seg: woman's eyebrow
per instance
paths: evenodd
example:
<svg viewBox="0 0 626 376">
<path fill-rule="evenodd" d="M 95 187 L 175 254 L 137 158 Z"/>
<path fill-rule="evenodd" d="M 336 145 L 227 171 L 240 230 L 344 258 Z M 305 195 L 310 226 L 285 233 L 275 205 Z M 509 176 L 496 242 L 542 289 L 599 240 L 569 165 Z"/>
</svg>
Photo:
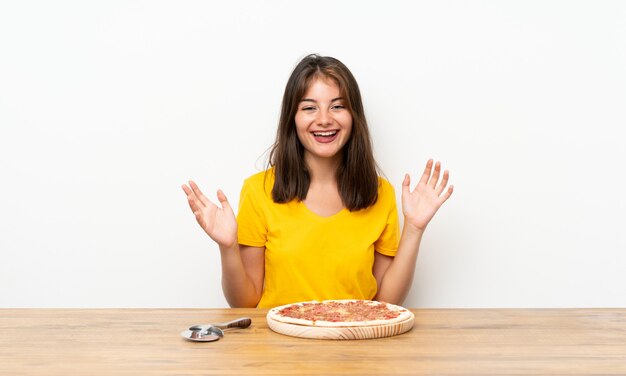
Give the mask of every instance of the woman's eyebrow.
<svg viewBox="0 0 626 376">
<path fill-rule="evenodd" d="M 304 98 L 299 102 L 312 102 L 316 103 L 317 101 L 313 99 L 308 98 Z M 339 97 L 332 99 L 331 102 L 338 101 L 338 100 L 342 100 L 345 98 L 341 97 Z"/>
</svg>

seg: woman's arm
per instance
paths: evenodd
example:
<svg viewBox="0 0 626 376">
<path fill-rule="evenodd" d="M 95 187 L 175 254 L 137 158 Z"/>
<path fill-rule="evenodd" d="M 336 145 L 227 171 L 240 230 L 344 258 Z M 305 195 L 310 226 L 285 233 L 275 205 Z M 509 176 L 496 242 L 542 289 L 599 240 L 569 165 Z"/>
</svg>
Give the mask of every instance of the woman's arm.
<svg viewBox="0 0 626 376">
<path fill-rule="evenodd" d="M 415 270 L 415 265 L 422 237 L 426 227 L 437 211 L 451 195 L 453 191 L 453 186 L 446 188 L 449 177 L 448 170 L 444 171 L 442 181 L 437 185 L 441 172 L 441 166 L 439 162 L 435 164 L 433 172 L 433 161 L 429 160 L 419 182 L 414 190 L 410 192 L 410 176 L 406 175 L 402 185 L 402 209 L 404 217 L 404 224 L 397 252 L 395 257 L 386 256 L 376 253 L 373 271 L 378 283 L 378 292 L 375 299 L 395 304 L 402 304 L 408 293 L 412 284 Z"/>
<path fill-rule="evenodd" d="M 222 191 L 217 191 L 217 197 L 222 207 L 218 207 L 205 196 L 194 182 L 190 181 L 189 186 L 183 185 L 182 187 L 187 196 L 189 205 L 195 216 L 198 223 L 209 236 L 218 244 L 221 256 L 222 272 L 222 288 L 230 307 L 256 307 L 260 299 L 263 287 L 264 269 L 264 248 L 252 247 L 239 245 L 237 241 L 237 222 L 233 211 L 226 197 Z"/>
<path fill-rule="evenodd" d="M 419 250 L 422 234 L 420 233 L 406 233 L 406 225 L 402 233 L 397 253 L 395 257 L 383 255 L 377 252 L 375 253 L 374 272 L 375 278 L 377 273 L 378 291 L 374 299 L 375 300 L 401 305 L 405 299 L 411 287 L 414 275 L 416 261 Z"/>
<path fill-rule="evenodd" d="M 253 247 L 239 244 L 235 247 L 229 248 L 220 247 L 222 270 L 222 288 L 226 299 L 230 306 L 234 308 L 252 308 L 256 307 L 261 298 L 263 289 L 264 271 L 264 258 L 265 248 Z"/>
</svg>

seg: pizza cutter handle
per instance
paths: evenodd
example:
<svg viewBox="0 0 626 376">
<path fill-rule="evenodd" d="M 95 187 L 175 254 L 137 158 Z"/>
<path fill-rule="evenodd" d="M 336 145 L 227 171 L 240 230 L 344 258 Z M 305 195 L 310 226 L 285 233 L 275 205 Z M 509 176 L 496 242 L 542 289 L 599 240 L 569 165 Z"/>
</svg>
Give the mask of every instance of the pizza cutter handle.
<svg viewBox="0 0 626 376">
<path fill-rule="evenodd" d="M 246 328 L 250 326 L 252 321 L 251 319 L 246 317 L 242 317 L 234 320 L 222 323 L 217 323 L 212 325 L 221 329 L 234 328 Z"/>
</svg>

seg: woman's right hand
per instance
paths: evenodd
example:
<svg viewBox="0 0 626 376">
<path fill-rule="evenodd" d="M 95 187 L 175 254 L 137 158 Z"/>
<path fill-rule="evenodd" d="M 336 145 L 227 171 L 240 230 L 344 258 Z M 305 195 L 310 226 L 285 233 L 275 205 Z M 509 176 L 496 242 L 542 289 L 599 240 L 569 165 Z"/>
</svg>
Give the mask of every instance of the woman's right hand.
<svg viewBox="0 0 626 376">
<path fill-rule="evenodd" d="M 198 223 L 209 236 L 220 246 L 229 248 L 234 246 L 238 240 L 237 235 L 237 222 L 233 211 L 222 191 L 218 189 L 217 197 L 221 205 L 221 208 L 216 205 L 204 196 L 197 185 L 193 181 L 189 181 L 189 186 L 183 184 L 182 188 L 186 194 L 189 205 L 195 216 Z"/>
</svg>

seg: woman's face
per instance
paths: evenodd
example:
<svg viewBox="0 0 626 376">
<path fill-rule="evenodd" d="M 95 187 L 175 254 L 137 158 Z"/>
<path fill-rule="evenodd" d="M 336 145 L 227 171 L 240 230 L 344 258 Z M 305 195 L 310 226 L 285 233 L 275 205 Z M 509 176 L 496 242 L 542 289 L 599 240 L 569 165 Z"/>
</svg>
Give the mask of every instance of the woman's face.
<svg viewBox="0 0 626 376">
<path fill-rule="evenodd" d="M 346 98 L 342 98 L 339 88 L 332 79 L 314 78 L 304 96 L 299 103 L 295 118 L 297 135 L 305 150 L 305 160 L 309 163 L 312 159 L 324 158 L 338 159 L 341 155 L 340 151 L 350 138 L 352 127 L 352 117 L 347 107 Z"/>
</svg>

